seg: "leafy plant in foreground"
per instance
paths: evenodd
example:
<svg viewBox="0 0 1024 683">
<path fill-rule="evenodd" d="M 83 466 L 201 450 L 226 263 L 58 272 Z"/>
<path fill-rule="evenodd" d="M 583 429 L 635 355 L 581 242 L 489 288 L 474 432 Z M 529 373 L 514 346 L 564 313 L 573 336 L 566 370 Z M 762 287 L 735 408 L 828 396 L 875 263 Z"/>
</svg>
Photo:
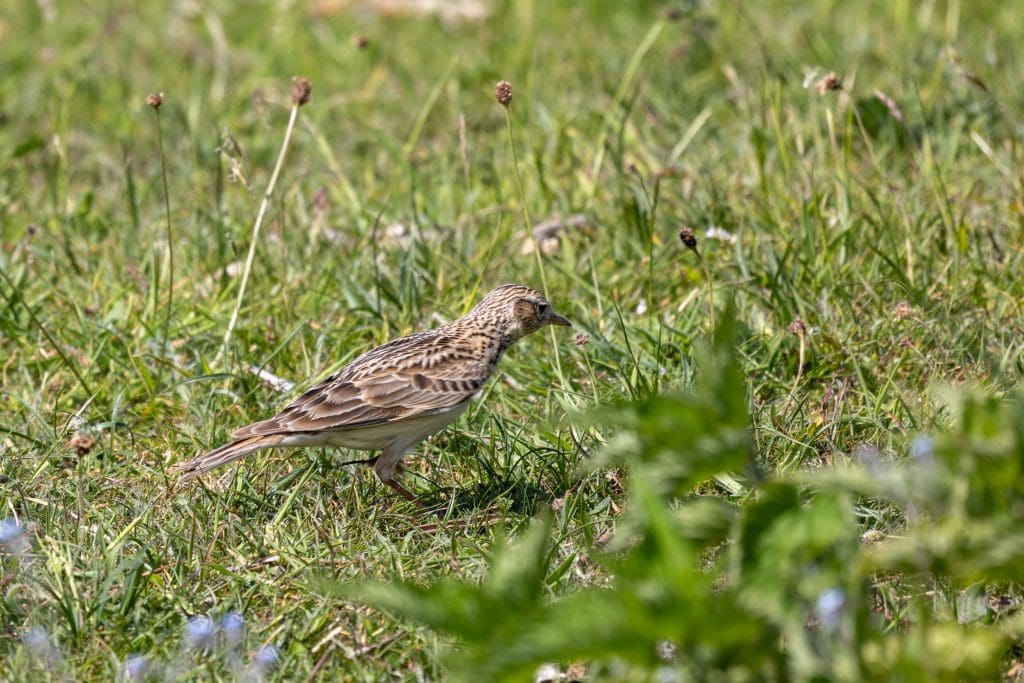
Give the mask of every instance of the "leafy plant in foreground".
<svg viewBox="0 0 1024 683">
<path fill-rule="evenodd" d="M 954 426 L 948 434 L 916 441 L 905 463 L 841 463 L 829 471 L 753 478 L 745 495 L 714 495 L 707 483 L 753 469 L 743 376 L 734 355 L 732 325 L 724 324 L 698 363 L 701 370 L 693 390 L 670 392 L 598 411 L 594 419 L 618 429 L 603 452 L 602 464 L 620 464 L 629 470 L 628 503 L 610 550 L 594 557 L 612 579 L 609 588 L 586 587 L 566 595 L 552 595 L 551 526 L 538 522 L 514 544 L 498 546 L 488 575 L 479 585 L 447 580 L 428 586 L 371 583 L 347 587 L 344 592 L 369 604 L 421 622 L 457 639 L 447 660 L 453 677 L 465 680 L 522 680 L 544 662 L 589 661 L 593 678 L 645 679 L 655 674 L 721 680 L 989 680 L 999 675 L 1007 648 L 1021 633 L 1020 617 L 996 618 L 985 608 L 986 584 L 1009 587 L 1024 567 L 1024 477 L 1024 398 L 1002 401 L 965 392 L 953 395 Z M 895 539 L 865 544 L 857 512 L 880 501 L 903 511 L 905 530 Z M 902 619 L 880 608 L 880 577 L 900 577 Z"/>
</svg>

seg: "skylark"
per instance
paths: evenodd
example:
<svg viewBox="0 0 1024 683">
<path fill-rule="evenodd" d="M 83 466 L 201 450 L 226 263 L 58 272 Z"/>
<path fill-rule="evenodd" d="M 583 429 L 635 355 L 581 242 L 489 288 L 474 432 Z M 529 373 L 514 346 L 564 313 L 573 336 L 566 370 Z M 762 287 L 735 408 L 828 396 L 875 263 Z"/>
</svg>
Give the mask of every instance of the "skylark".
<svg viewBox="0 0 1024 683">
<path fill-rule="evenodd" d="M 415 499 L 395 478 L 401 458 L 418 443 L 455 421 L 491 376 L 505 351 L 516 341 L 547 325 L 572 326 L 568 320 L 554 312 L 541 293 L 525 286 L 508 284 L 496 288 L 464 316 L 439 328 L 396 339 L 374 348 L 303 394 L 274 417 L 243 427 L 233 433 L 231 442 L 177 466 L 181 481 L 188 481 L 212 469 L 267 448 L 284 447 L 337 446 L 357 450 L 383 451 L 379 456 L 362 462 L 372 462 L 379 479 L 409 500 Z"/>
</svg>

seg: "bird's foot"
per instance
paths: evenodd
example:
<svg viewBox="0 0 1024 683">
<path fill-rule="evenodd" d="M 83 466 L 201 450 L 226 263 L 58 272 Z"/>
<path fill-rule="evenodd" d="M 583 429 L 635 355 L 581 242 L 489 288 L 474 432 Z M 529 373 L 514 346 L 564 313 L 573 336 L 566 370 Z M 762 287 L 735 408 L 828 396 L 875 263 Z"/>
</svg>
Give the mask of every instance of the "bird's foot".
<svg viewBox="0 0 1024 683">
<path fill-rule="evenodd" d="M 417 502 L 417 498 L 396 480 L 392 478 L 383 482 L 386 484 L 407 500 L 413 502 Z"/>
</svg>

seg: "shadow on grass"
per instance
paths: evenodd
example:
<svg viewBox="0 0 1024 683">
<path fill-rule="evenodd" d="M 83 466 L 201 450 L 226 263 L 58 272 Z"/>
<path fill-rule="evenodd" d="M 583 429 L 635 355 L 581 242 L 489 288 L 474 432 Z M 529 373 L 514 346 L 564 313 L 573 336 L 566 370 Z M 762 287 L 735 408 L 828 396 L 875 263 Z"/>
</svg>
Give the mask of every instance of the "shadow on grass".
<svg viewBox="0 0 1024 683">
<path fill-rule="evenodd" d="M 417 500 L 431 512 L 441 515 L 451 512 L 459 515 L 482 511 L 497 506 L 516 514 L 531 515 L 536 511 L 538 505 L 550 503 L 551 495 L 536 484 L 522 479 L 504 479 L 483 482 L 469 488 L 461 487 L 437 487 Z"/>
<path fill-rule="evenodd" d="M 527 479 L 504 477 L 478 483 L 470 487 L 454 486 L 440 486 L 430 481 L 419 491 L 415 503 L 423 512 L 443 516 L 464 516 L 489 510 L 499 509 L 513 515 L 534 515 L 539 505 L 549 505 L 553 495 Z M 202 487 L 202 494 L 212 501 L 218 498 L 235 513 L 250 520 L 269 520 L 280 513 L 282 504 L 302 504 L 301 498 L 297 501 L 295 487 L 320 487 L 320 496 L 325 494 L 340 500 L 350 494 L 345 490 L 350 482 L 341 483 L 336 463 L 326 459 L 313 459 L 273 482 L 268 488 L 261 489 L 250 483 L 236 490 L 231 483 L 224 489 Z M 405 501 L 381 484 L 377 495 L 371 496 L 374 505 L 402 507 Z M 405 475 L 418 478 L 414 472 Z M 310 495 L 317 497 L 317 493 L 309 491 Z"/>
</svg>

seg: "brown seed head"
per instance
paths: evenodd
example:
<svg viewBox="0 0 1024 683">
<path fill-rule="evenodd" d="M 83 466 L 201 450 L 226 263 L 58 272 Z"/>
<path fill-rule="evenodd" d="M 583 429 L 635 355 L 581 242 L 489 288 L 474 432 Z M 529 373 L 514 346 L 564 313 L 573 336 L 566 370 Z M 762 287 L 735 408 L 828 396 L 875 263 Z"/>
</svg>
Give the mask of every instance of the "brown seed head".
<svg viewBox="0 0 1024 683">
<path fill-rule="evenodd" d="M 843 88 L 842 83 L 834 72 L 830 72 L 819 80 L 815 86 L 820 95 L 824 95 L 827 91 L 840 90 Z"/>
<path fill-rule="evenodd" d="M 806 333 L 806 326 L 804 322 L 801 318 L 797 317 L 790 323 L 789 329 L 792 333 L 802 338 Z"/>
<path fill-rule="evenodd" d="M 697 241 L 696 236 L 692 228 L 684 226 L 679 229 L 678 237 L 684 246 L 697 254 Z"/>
<path fill-rule="evenodd" d="M 504 107 L 508 107 L 512 98 L 512 88 L 509 82 L 505 80 L 500 80 L 495 87 L 495 96 L 498 102 Z"/>
<path fill-rule="evenodd" d="M 914 312 L 913 308 L 907 301 L 897 303 L 893 310 L 893 314 L 896 320 L 900 321 L 908 318 L 912 316 Z"/>
<path fill-rule="evenodd" d="M 301 77 L 294 77 L 292 81 L 292 101 L 293 105 L 300 106 L 305 105 L 310 99 L 312 87 L 309 80 Z"/>
<path fill-rule="evenodd" d="M 67 448 L 74 450 L 79 457 L 87 455 L 95 444 L 96 440 L 92 435 L 81 432 L 76 432 L 67 443 Z"/>
<path fill-rule="evenodd" d="M 584 332 L 582 332 L 575 335 L 574 340 L 574 344 L 579 348 L 583 348 L 590 343 L 590 335 Z"/>
<path fill-rule="evenodd" d="M 152 93 L 146 97 L 146 104 L 154 109 L 158 109 L 162 104 L 164 95 L 161 91 L 157 93 Z"/>
</svg>

